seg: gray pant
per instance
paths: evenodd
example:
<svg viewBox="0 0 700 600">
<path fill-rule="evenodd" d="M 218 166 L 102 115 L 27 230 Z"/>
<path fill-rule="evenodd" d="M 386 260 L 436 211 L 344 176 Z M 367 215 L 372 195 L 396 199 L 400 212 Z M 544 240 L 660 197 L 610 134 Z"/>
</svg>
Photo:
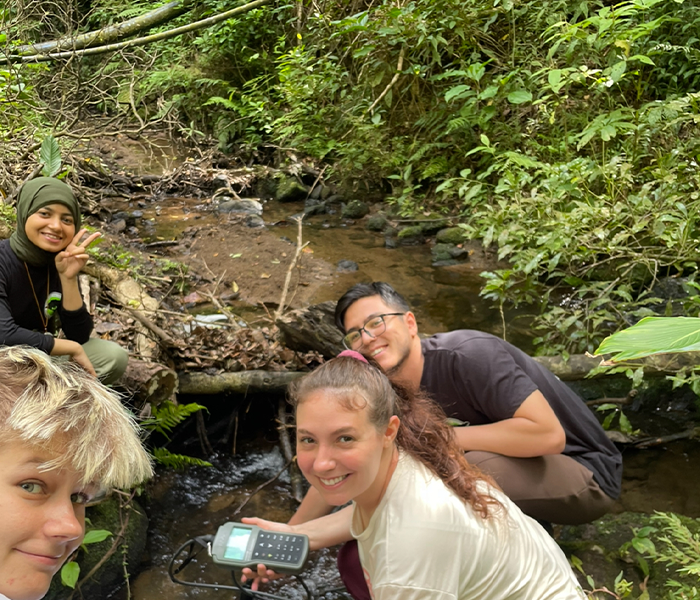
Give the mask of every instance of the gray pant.
<svg viewBox="0 0 700 600">
<path fill-rule="evenodd" d="M 91 338 L 82 346 L 93 366 L 100 381 L 106 385 L 112 384 L 120 378 L 126 370 L 128 359 L 128 352 L 117 343 L 99 338 Z"/>
<path fill-rule="evenodd" d="M 489 452 L 473 451 L 464 454 L 467 461 L 492 477 L 510 499 L 526 514 L 538 520 L 559 524 L 577 525 L 593 521 L 608 512 L 614 504 L 614 500 L 606 495 L 594 479 L 591 471 L 570 457 L 560 454 L 529 458 L 515 458 Z"/>
</svg>

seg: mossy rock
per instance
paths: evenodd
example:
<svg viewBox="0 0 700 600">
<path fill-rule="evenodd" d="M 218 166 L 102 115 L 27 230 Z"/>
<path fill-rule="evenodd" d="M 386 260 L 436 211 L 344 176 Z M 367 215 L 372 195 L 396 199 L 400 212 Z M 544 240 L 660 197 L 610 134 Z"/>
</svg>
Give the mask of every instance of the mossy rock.
<svg viewBox="0 0 700 600">
<path fill-rule="evenodd" d="M 388 222 L 387 217 L 381 214 L 377 214 L 370 217 L 367 222 L 366 228 L 371 231 L 382 231 L 387 226 Z"/>
<path fill-rule="evenodd" d="M 446 227 L 449 223 L 449 219 L 438 216 L 432 214 L 427 217 L 428 220 L 420 224 L 422 230 L 425 235 L 432 235 Z"/>
<path fill-rule="evenodd" d="M 359 200 L 352 200 L 343 207 L 341 215 L 343 218 L 354 219 L 360 219 L 369 214 L 370 208 L 366 203 Z"/>
<path fill-rule="evenodd" d="M 281 202 L 290 202 L 302 200 L 306 198 L 308 191 L 306 186 L 292 177 L 283 177 L 278 180 L 278 184 L 275 193 L 275 199 Z"/>
<path fill-rule="evenodd" d="M 399 244 L 404 245 L 418 245 L 424 243 L 424 238 L 422 230 L 418 224 L 414 226 L 409 226 L 404 228 L 399 231 L 397 236 Z"/>
<path fill-rule="evenodd" d="M 459 244 L 465 241 L 464 233 L 464 229 L 457 227 L 449 227 L 441 230 L 437 232 L 436 238 L 437 242 L 441 243 L 450 244 Z"/>
<path fill-rule="evenodd" d="M 74 597 L 93 598 L 107 598 L 124 583 L 125 563 L 130 576 L 136 573 L 146 546 L 148 522 L 144 509 L 134 500 L 126 508 L 120 508 L 120 498 L 116 495 L 95 506 L 87 509 L 86 517 L 90 520 L 89 530 L 107 530 L 116 535 L 121 529 L 123 521 L 128 517 L 128 523 L 122 542 L 90 579 L 81 584 L 80 589 Z M 86 550 L 79 550 L 77 562 L 80 566 L 80 574 L 79 581 L 93 569 L 111 549 L 115 538 L 111 536 L 104 541 L 88 545 Z M 45 600 L 68 600 L 73 590 L 63 585 L 59 573 L 54 578 Z"/>
<path fill-rule="evenodd" d="M 645 575 L 641 566 L 642 562 L 648 566 L 650 576 L 646 584 L 651 599 L 667 598 L 670 594 L 666 582 L 671 579 L 698 586 L 700 580 L 676 573 L 676 568 L 653 562 L 652 558 L 639 552 L 645 542 L 632 543 L 635 533 L 646 528 L 653 528 L 647 539 L 659 549 L 665 545 L 659 540 L 664 534 L 656 517 L 649 514 L 626 512 L 619 514 L 606 516 L 592 523 L 576 526 L 568 526 L 564 527 L 557 541 L 567 555 L 576 563 L 580 561 L 582 569 L 586 576 L 577 571 L 579 579 L 584 587 L 589 587 L 585 577 L 590 575 L 598 588 L 605 586 L 612 590 L 617 576 L 622 572 L 624 579 L 633 583 L 635 592 L 629 597 L 638 598 Z M 679 516 L 680 521 L 696 537 L 700 529 L 700 520 Z"/>
</svg>

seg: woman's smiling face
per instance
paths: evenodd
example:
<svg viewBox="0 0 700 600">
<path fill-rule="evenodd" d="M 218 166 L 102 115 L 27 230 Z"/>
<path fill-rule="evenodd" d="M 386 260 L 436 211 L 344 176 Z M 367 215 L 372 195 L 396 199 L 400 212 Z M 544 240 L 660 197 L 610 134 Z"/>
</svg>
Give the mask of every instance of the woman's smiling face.
<svg viewBox="0 0 700 600">
<path fill-rule="evenodd" d="M 43 250 L 54 253 L 59 252 L 66 248 L 74 238 L 76 232 L 74 219 L 70 210 L 61 203 L 46 205 L 30 215 L 25 221 L 25 232 L 30 242 Z"/>
<path fill-rule="evenodd" d="M 321 389 L 311 393 L 298 405 L 296 413 L 297 433 L 297 454 L 299 467 L 311 485 L 317 489 L 328 504 L 340 506 L 353 499 L 360 505 L 380 498 L 387 474 L 381 470 L 382 455 L 394 447 L 395 427 L 389 426 L 387 432 L 379 431 L 369 422 L 367 406 L 351 411 L 342 405 L 331 390 Z M 365 402 L 360 400 L 360 407 Z"/>
<path fill-rule="evenodd" d="M 39 600 L 48 590 L 52 577 L 80 544 L 84 535 L 85 502 L 89 499 L 90 491 L 81 486 L 79 474 L 67 469 L 43 471 L 39 467 L 55 457 L 52 453 L 18 441 L 0 443 L 0 559 L 0 592 L 12 600 Z"/>
</svg>

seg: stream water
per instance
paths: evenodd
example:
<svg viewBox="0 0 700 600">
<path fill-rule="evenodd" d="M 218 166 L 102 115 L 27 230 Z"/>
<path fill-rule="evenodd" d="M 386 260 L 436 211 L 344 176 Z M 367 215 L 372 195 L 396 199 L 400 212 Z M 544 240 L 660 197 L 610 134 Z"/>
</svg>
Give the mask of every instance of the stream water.
<svg viewBox="0 0 700 600">
<path fill-rule="evenodd" d="M 274 478 L 285 464 L 278 450 L 274 419 L 278 398 L 243 399 L 244 406 L 227 405 L 227 399 L 209 416 L 210 439 L 216 449 L 212 468 L 193 468 L 183 473 L 162 470 L 149 487 L 146 503 L 151 525 L 147 557 L 129 592 L 134 600 L 207 598 L 213 600 L 237 597 L 233 592 L 188 588 L 170 582 L 166 568 L 174 550 L 192 536 L 214 533 L 219 525 L 248 515 L 286 522 L 295 509 L 286 472 L 259 491 L 260 485 Z M 313 301 L 334 300 L 356 281 L 389 280 L 405 294 L 416 312 L 422 331 L 428 333 L 458 328 L 474 328 L 500 334 L 500 313 L 477 294 L 483 282 L 478 265 L 468 263 L 454 267 L 432 267 L 430 250 L 426 246 L 385 249 L 383 238 L 360 227 L 315 220 L 305 226 L 305 238 L 311 240 L 315 255 L 333 264 L 344 258 L 358 262 L 358 272 L 336 274 L 331 285 L 320 287 Z M 700 446 L 687 440 L 648 450 L 625 452 L 624 491 L 614 511 L 673 511 L 700 518 L 700 480 L 688 474 L 700 472 Z M 162 235 L 176 233 L 189 225 L 194 202 L 173 199 L 160 205 L 157 222 Z M 185 570 L 181 577 L 202 582 L 230 584 L 229 574 L 202 556 Z M 338 581 L 333 550 L 313 554 L 309 576 L 318 586 Z M 300 210 L 300 205 L 267 204 L 263 216 L 274 234 L 289 236 L 289 229 L 276 229 L 275 223 Z M 509 340 L 526 350 L 532 349 L 526 319 L 517 314 L 508 314 Z M 177 451 L 202 456 L 192 425 L 180 431 Z M 228 428 L 234 408 L 240 414 L 234 452 L 231 448 L 232 440 L 220 433 Z M 280 583 L 275 587 L 291 598 L 306 598 L 299 585 Z M 156 217 L 150 206 L 144 210 L 144 218 Z M 125 590 L 119 590 L 114 598 L 127 599 Z M 213 215 L 204 215 L 197 224 L 205 224 Z M 245 508 L 237 510 L 247 500 Z"/>
</svg>

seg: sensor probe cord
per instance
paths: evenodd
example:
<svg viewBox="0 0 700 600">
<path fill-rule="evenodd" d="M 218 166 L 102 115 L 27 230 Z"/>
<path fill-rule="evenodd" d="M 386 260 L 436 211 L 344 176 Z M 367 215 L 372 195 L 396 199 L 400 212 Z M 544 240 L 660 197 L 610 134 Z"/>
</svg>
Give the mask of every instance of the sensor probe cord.
<svg viewBox="0 0 700 600">
<path fill-rule="evenodd" d="M 210 546 L 214 539 L 215 535 L 205 535 L 196 537 L 187 541 L 178 548 L 171 559 L 168 567 L 168 571 L 171 581 L 185 586 L 215 589 L 230 590 L 240 592 L 242 598 L 249 598 L 265 600 L 288 600 L 287 598 L 264 592 L 256 591 L 243 587 L 238 581 L 234 571 L 231 572 L 236 587 L 221 584 L 196 583 L 179 579 L 175 576 L 179 573 L 197 556 L 205 549 L 209 551 Z M 314 598 L 313 592 L 301 577 L 295 576 L 307 593 L 309 598 Z M 178 557 L 189 546 L 188 555 L 179 566 L 175 569 L 175 562 Z M 321 593 L 339 592 L 345 589 L 341 587 L 330 590 L 325 590 Z M 201 547 L 195 551 L 195 545 L 199 545 Z"/>
</svg>

